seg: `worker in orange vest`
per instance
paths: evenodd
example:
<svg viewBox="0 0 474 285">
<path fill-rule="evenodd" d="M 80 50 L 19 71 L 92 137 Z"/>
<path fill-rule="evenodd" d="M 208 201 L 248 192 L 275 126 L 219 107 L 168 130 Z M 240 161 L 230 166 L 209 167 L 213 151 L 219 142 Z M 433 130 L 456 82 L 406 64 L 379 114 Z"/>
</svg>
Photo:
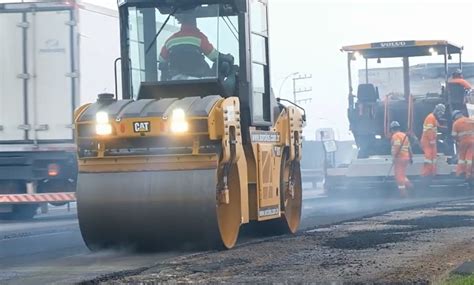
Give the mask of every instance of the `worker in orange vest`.
<svg viewBox="0 0 474 285">
<path fill-rule="evenodd" d="M 470 180 L 473 174 L 473 170 L 474 148 L 474 120 L 464 116 L 462 112 L 458 110 L 454 110 L 452 114 L 453 123 L 452 132 L 452 137 L 456 140 L 457 144 L 458 160 L 458 164 L 456 169 L 456 173 L 459 177 L 464 174 L 466 179 Z"/>
<path fill-rule="evenodd" d="M 457 69 L 454 73 L 453 71 L 452 78 L 447 82 L 450 83 L 458 84 L 464 87 L 464 89 L 468 90 L 472 88 L 469 82 L 464 79 L 463 76 L 462 71 L 461 69 Z"/>
<path fill-rule="evenodd" d="M 424 121 L 423 126 L 423 131 L 421 140 L 421 144 L 424 154 L 424 165 L 422 171 L 422 176 L 431 176 L 436 175 L 437 149 L 437 135 L 439 123 L 440 118 L 445 114 L 446 107 L 442 104 L 435 105 L 434 111 L 427 116 Z"/>
<path fill-rule="evenodd" d="M 412 184 L 406 176 L 406 170 L 409 164 L 412 163 L 412 156 L 410 142 L 408 135 L 402 132 L 399 122 L 393 121 L 390 125 L 390 130 L 392 134 L 391 141 L 391 152 L 392 156 L 395 175 L 395 179 L 399 190 L 402 197 L 407 197 L 407 188 L 411 188 Z"/>
</svg>

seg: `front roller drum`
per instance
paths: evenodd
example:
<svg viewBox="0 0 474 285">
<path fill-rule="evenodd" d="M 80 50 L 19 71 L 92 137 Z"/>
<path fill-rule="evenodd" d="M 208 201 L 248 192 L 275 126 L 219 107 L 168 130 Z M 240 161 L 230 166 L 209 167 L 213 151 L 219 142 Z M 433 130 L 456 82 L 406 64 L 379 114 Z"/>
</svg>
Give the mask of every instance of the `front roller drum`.
<svg viewBox="0 0 474 285">
<path fill-rule="evenodd" d="M 106 173 L 79 173 L 77 196 L 79 224 L 84 241 L 91 250 L 114 247 L 128 248 L 136 250 L 161 250 L 181 248 L 214 248 L 223 246 L 230 248 L 235 245 L 238 235 L 241 221 L 240 206 L 240 197 L 238 175 L 228 175 L 229 203 L 225 204 L 218 202 L 219 185 L 221 180 L 218 169 L 201 169 L 195 170 Z M 237 172 L 237 166 L 231 172 Z"/>
</svg>

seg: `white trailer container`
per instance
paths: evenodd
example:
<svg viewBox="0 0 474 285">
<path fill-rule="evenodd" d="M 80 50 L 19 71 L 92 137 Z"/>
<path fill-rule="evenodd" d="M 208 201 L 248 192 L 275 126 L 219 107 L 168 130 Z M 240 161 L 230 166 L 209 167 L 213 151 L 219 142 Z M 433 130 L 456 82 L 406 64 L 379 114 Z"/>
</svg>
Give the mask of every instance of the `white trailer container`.
<svg viewBox="0 0 474 285">
<path fill-rule="evenodd" d="M 12 3 L 0 3 L 0 216 L 32 217 L 41 203 L 66 203 L 75 200 L 74 192 L 77 174 L 76 151 L 74 144 L 73 115 L 75 108 L 87 102 L 93 102 L 99 93 L 114 93 L 114 60 L 120 56 L 118 16 L 117 11 L 78 1 L 24 1 Z"/>
</svg>

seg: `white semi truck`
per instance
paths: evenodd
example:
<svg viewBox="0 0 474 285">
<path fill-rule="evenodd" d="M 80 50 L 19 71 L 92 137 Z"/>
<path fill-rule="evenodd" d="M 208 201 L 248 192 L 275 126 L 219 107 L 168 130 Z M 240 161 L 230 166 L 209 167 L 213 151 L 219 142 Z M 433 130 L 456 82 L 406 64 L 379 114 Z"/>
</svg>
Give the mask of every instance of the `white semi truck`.
<svg viewBox="0 0 474 285">
<path fill-rule="evenodd" d="M 75 193 L 77 172 L 76 151 L 74 144 L 73 113 L 76 107 L 87 102 L 93 102 L 99 93 L 114 93 L 114 60 L 120 56 L 119 47 L 119 31 L 117 11 L 78 1 L 25 1 L 9 3 L 3 0 L 0 4 L 0 218 L 30 218 L 35 215 L 39 206 L 49 203 L 56 205 L 75 201 Z"/>
</svg>

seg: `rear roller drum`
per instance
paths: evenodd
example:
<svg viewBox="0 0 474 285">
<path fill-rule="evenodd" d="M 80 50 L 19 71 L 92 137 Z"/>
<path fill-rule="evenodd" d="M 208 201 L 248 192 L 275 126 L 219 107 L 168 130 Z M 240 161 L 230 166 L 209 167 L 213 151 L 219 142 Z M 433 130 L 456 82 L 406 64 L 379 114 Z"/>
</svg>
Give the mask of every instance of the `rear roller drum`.
<svg viewBox="0 0 474 285">
<path fill-rule="evenodd" d="M 294 162 L 288 161 L 288 153 L 285 151 L 282 158 L 280 182 L 280 186 L 281 192 L 280 191 L 282 218 L 258 223 L 252 226 L 254 232 L 267 236 L 272 235 L 278 235 L 296 233 L 300 224 L 302 204 L 302 186 L 300 166 L 299 162 Z"/>
<path fill-rule="evenodd" d="M 282 181 L 281 185 L 282 193 L 282 203 L 284 212 L 283 217 L 287 227 L 288 232 L 292 233 L 296 233 L 300 224 L 301 219 L 302 199 L 302 186 L 300 166 L 299 162 L 285 162 L 284 165 L 284 169 L 282 172 Z"/>
</svg>

